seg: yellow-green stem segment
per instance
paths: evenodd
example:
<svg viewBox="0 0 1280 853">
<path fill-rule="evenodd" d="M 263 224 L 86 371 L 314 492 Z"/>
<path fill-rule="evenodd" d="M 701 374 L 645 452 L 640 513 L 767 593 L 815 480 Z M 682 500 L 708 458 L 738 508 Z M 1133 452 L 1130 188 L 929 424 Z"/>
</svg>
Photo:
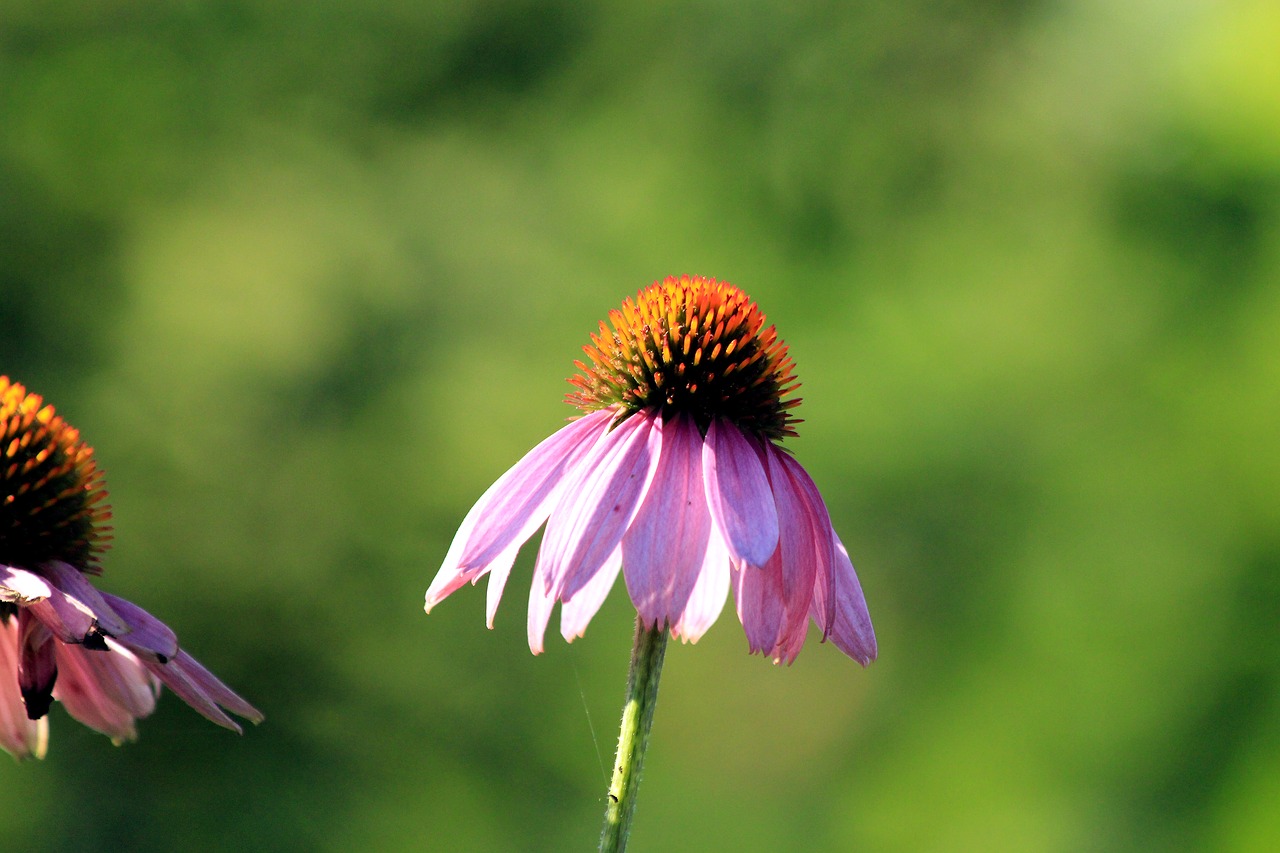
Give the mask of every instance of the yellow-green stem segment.
<svg viewBox="0 0 1280 853">
<path fill-rule="evenodd" d="M 667 642 L 665 625 L 647 629 L 638 617 L 614 772 L 608 793 L 608 799 L 600 846 L 601 853 L 623 853 L 627 845 L 641 777 L 644 756 L 647 749 Z"/>
</svg>

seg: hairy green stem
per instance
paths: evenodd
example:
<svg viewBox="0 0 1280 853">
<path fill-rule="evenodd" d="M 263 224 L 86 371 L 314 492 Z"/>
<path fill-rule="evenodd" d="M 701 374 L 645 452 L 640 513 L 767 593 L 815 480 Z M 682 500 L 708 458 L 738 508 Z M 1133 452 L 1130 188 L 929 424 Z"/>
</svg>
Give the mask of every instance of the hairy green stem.
<svg viewBox="0 0 1280 853">
<path fill-rule="evenodd" d="M 645 628 L 638 617 L 614 772 L 608 793 L 608 799 L 600 846 L 601 853 L 622 853 L 626 849 L 640 781 L 644 756 L 647 749 L 667 641 L 665 626 Z"/>
</svg>

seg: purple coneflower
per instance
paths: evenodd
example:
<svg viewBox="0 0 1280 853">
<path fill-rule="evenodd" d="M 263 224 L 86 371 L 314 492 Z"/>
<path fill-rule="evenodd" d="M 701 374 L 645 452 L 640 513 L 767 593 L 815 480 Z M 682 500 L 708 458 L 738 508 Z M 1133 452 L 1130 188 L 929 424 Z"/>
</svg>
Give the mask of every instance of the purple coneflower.
<svg viewBox="0 0 1280 853">
<path fill-rule="evenodd" d="M 427 611 L 459 587 L 489 573 L 488 622 L 490 626 L 518 549 L 545 521 L 547 528 L 536 561 L 528 618 L 529 645 L 538 654 L 554 602 L 561 601 L 561 634 L 568 640 L 581 636 L 621 570 L 642 626 L 669 629 L 673 637 L 696 642 L 717 618 L 731 589 L 750 649 L 789 664 L 804 645 L 810 618 L 839 649 L 865 666 L 876 657 L 876 641 L 858 579 L 815 484 L 794 457 L 776 442 L 794 433 L 796 398 L 783 399 L 798 387 L 786 348 L 751 298 L 729 283 L 687 275 L 653 284 L 615 310 L 588 347 L 568 401 L 587 413 L 544 440 L 494 483 L 467 514 L 426 597 Z"/>
<path fill-rule="evenodd" d="M 90 446 L 41 397 L 0 375 L 0 746 L 17 758 L 44 757 L 47 740 L 47 712 L 57 699 L 72 717 L 118 742 L 136 738 L 135 720 L 151 714 L 163 684 L 211 721 L 239 732 L 240 728 L 222 709 L 258 723 L 262 715 L 180 648 L 175 634 L 155 617 L 124 599 L 96 590 L 86 576 L 100 574 L 99 557 L 109 538 L 107 495 Z"/>
<path fill-rule="evenodd" d="M 548 525 L 535 564 L 528 616 L 528 644 L 538 654 L 555 601 L 561 601 L 561 632 L 567 641 L 582 635 L 621 571 L 637 613 L 637 625 L 614 774 L 610 785 L 600 850 L 615 853 L 626 848 L 669 633 L 693 643 L 717 618 L 731 589 L 750 650 L 790 664 L 805 642 L 810 618 L 837 647 L 865 666 L 876 657 L 876 641 L 857 576 L 812 479 L 778 442 L 794 433 L 796 398 L 784 399 L 798 387 L 785 346 L 749 296 L 728 283 L 688 276 L 655 283 L 624 303 L 592 339 L 568 400 L 586 413 L 545 440 L 496 481 L 466 516 L 426 597 L 427 610 L 465 584 L 488 574 L 488 622 L 490 626 L 518 550 L 541 525 Z"/>
</svg>

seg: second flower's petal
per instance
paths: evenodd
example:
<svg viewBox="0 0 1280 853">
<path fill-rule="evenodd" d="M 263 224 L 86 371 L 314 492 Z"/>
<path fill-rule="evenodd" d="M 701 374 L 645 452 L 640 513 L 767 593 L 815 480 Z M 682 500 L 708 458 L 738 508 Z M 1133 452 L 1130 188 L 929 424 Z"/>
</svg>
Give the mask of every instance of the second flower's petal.
<svg viewBox="0 0 1280 853">
<path fill-rule="evenodd" d="M 703 565 L 712 526 L 703 487 L 700 433 L 692 418 L 677 417 L 662 425 L 662 448 L 652 482 L 638 511 L 622 540 L 622 559 L 628 591 L 645 626 L 674 625 L 685 608 Z"/>
<path fill-rule="evenodd" d="M 48 580 L 81 610 L 92 618 L 96 627 L 111 636 L 118 636 L 129 632 L 129 626 L 119 615 L 115 613 L 102 596 L 79 570 L 57 559 L 44 564 L 41 568 Z"/>
<path fill-rule="evenodd" d="M 0 747 L 19 760 L 31 757 L 43 758 L 46 749 L 48 728 L 47 717 L 30 721 L 16 678 L 6 675 L 0 678 Z M 18 672 L 20 652 L 18 618 L 10 617 L 0 617 L 0 673 L 10 674 Z"/>
<path fill-rule="evenodd" d="M 653 427 L 653 420 L 641 413 L 624 421 L 603 437 L 581 465 L 581 478 L 567 485 L 564 496 L 552 512 L 538 558 L 538 564 L 545 566 L 545 580 L 552 595 L 560 599 L 570 598 L 589 581 L 616 549 L 633 517 L 652 478 L 656 462 L 661 452 L 661 433 Z"/>
<path fill-rule="evenodd" d="M 176 655 L 178 651 L 178 641 L 176 635 L 169 627 L 146 611 L 129 601 L 107 593 L 101 594 L 115 612 L 119 614 L 128 624 L 130 631 L 118 638 L 125 647 L 137 653 L 155 658 L 162 662 Z"/>
<path fill-rule="evenodd" d="M 47 599 L 51 594 L 51 590 L 47 582 L 36 574 L 17 567 L 0 564 L 0 602 L 7 602 L 25 606 Z"/>
<path fill-rule="evenodd" d="M 689 642 L 696 642 L 716 620 L 724 607 L 730 585 L 730 556 L 718 532 L 713 528 L 709 536 L 703 562 L 697 573 L 697 579 L 682 611 L 672 626 L 672 635 Z"/>
<path fill-rule="evenodd" d="M 71 716 L 87 726 L 110 737 L 117 743 L 136 738 L 135 719 L 148 713 L 154 708 L 155 682 L 133 655 L 92 650 L 79 646 L 59 644 L 57 650 L 60 676 L 54 695 Z M 136 688 L 138 694 L 150 693 L 150 703 L 140 696 L 128 703 L 121 703 L 117 697 L 123 693 L 134 697 L 134 690 L 123 688 L 126 684 Z M 104 687 L 104 679 L 110 687 Z"/>
<path fill-rule="evenodd" d="M 176 695 L 208 720 L 238 733 L 242 733 L 242 728 L 220 708 L 218 702 L 204 689 L 204 685 L 188 671 L 187 664 L 192 660 L 189 655 L 181 653 L 165 664 L 144 661 L 144 666 Z"/>
<path fill-rule="evenodd" d="M 709 426 L 703 448 L 703 473 L 707 500 L 711 515 L 720 531 L 732 557 L 738 562 L 757 567 L 763 566 L 776 549 L 779 532 L 777 513 L 761 459 L 755 448 L 737 427 L 714 418 Z"/>
<path fill-rule="evenodd" d="M 583 636 L 590 621 L 598 611 L 613 585 L 622 566 L 622 549 L 618 547 L 591 579 L 568 600 L 561 602 L 561 634 L 567 642 Z"/>
<path fill-rule="evenodd" d="M 26 610 L 20 610 L 17 618 L 20 640 L 19 664 L 16 675 L 29 719 L 40 719 L 46 715 L 53 700 L 53 690 L 58 673 L 55 652 L 56 642 L 48 628 Z"/>
</svg>

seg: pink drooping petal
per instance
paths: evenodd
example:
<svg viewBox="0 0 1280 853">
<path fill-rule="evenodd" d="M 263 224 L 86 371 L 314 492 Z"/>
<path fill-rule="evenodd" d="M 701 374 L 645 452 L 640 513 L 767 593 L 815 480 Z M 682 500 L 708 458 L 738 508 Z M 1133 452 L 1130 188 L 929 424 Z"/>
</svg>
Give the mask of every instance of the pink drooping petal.
<svg viewBox="0 0 1280 853">
<path fill-rule="evenodd" d="M 556 599 L 555 594 L 548 590 L 548 584 L 545 574 L 545 565 L 540 561 L 535 564 L 534 575 L 531 585 L 527 621 L 527 633 L 530 650 L 536 656 L 544 651 L 545 634 Z"/>
<path fill-rule="evenodd" d="M 111 608 L 125 620 L 130 630 L 117 638 L 126 648 L 139 655 L 156 659 L 162 662 L 176 655 L 178 651 L 178 640 L 176 635 L 169 627 L 146 611 L 131 602 L 108 593 L 100 593 Z"/>
<path fill-rule="evenodd" d="M 552 511 L 538 557 L 549 591 L 559 600 L 569 599 L 591 579 L 618 546 L 648 487 L 661 449 L 661 433 L 653 428 L 654 420 L 642 412 L 622 422 L 600 440 L 581 464 L 581 477 L 567 484 L 562 498 Z"/>
<path fill-rule="evenodd" d="M 737 612 L 747 638 L 750 652 L 773 655 L 784 625 L 786 615 L 782 593 L 782 558 L 780 548 L 762 567 L 748 566 L 740 569 L 736 563 L 732 568 L 732 578 Z"/>
<path fill-rule="evenodd" d="M 486 593 L 486 623 L 488 628 L 493 629 L 497 609 L 504 589 L 519 550 L 523 543 L 522 541 L 515 541 L 491 562 Z"/>
<path fill-rule="evenodd" d="M 818 565 L 814 523 L 809 505 L 785 465 L 785 455 L 771 446 L 767 450 L 770 480 L 778 512 L 780 533 L 779 546 L 783 559 L 783 596 L 789 622 L 801 622 L 806 628 Z"/>
<path fill-rule="evenodd" d="M 494 560 L 509 549 L 512 543 L 523 543 L 546 520 L 563 480 L 607 428 L 614 415 L 611 411 L 603 410 L 583 417 L 562 428 L 539 444 L 489 487 L 468 513 L 455 536 L 442 566 L 426 595 L 427 611 L 465 583 L 483 574 Z"/>
<path fill-rule="evenodd" d="M 771 557 L 777 546 L 779 531 L 777 512 L 759 453 L 737 427 L 715 418 L 709 426 L 703 448 L 703 471 L 706 494 L 710 513 L 724 540 L 733 559 L 741 564 L 757 567 L 763 566 Z"/>
<path fill-rule="evenodd" d="M 816 551 L 817 571 L 814 587 L 813 613 L 825 640 L 828 636 L 835 617 L 835 600 L 829 593 L 835 560 L 834 533 L 825 503 L 812 479 L 798 462 L 788 454 L 774 449 L 773 453 L 791 477 L 792 482 L 806 507 L 812 527 L 811 540 Z"/>
<path fill-rule="evenodd" d="M 770 447 L 766 451 L 769 468 L 769 480 L 779 524 L 778 546 L 770 559 L 761 567 L 747 566 L 736 573 L 736 599 L 739 615 L 748 638 L 750 650 L 770 656 L 777 662 L 791 662 L 803 645 L 817 569 L 810 517 L 805 503 L 778 457 L 779 453 Z"/>
<path fill-rule="evenodd" d="M 126 651 L 99 651 L 74 645 L 57 644 L 59 676 L 54 695 L 71 716 L 93 729 L 107 735 L 117 742 L 134 739 L 136 735 L 135 720 L 148 715 L 154 708 L 159 686 L 136 657 Z"/>
<path fill-rule="evenodd" d="M 698 570 L 697 579 L 681 613 L 674 623 L 671 630 L 673 635 L 688 642 L 697 642 L 716 620 L 723 609 L 730 587 L 730 555 L 720 535 L 713 527 L 709 536 L 702 566 Z"/>
<path fill-rule="evenodd" d="M 536 447 L 494 484 L 481 500 L 484 504 L 482 513 L 462 558 L 463 567 L 477 567 L 486 565 L 512 542 L 527 540 L 548 516 L 557 487 L 564 476 L 586 452 L 592 448 L 614 417 L 613 411 L 603 410 L 589 414 L 559 430 Z"/>
<path fill-rule="evenodd" d="M 641 505 L 622 540 L 622 563 L 628 590 L 642 622 L 647 626 L 674 625 L 685 608 L 705 560 L 712 523 L 704 492 L 702 470 L 702 438 L 693 419 L 677 416 L 668 423 L 657 422 L 662 434 L 661 452 L 651 484 Z"/>
<path fill-rule="evenodd" d="M 877 645 L 874 631 L 861 587 L 846 548 L 833 531 L 835 554 L 832 576 L 832 584 L 834 588 L 835 615 L 829 635 L 831 641 L 851 658 L 866 666 L 877 657 Z M 816 621 L 820 616 L 815 612 L 813 616 Z"/>
<path fill-rule="evenodd" d="M 32 719 L 38 719 L 46 715 L 53 700 L 53 689 L 58 673 L 54 649 L 58 645 L 49 629 L 25 609 L 19 611 L 17 618 L 19 629 L 20 644 L 19 663 L 16 674 L 28 717 Z"/>
<path fill-rule="evenodd" d="M 40 568 L 48 581 L 70 599 L 75 606 L 90 616 L 94 622 L 95 626 L 111 636 L 117 636 L 127 633 L 129 629 L 128 625 L 119 615 L 115 613 L 102 596 L 79 570 L 57 559 L 43 564 Z"/>
<path fill-rule="evenodd" d="M 583 636 L 590 621 L 598 611 L 613 585 L 622 566 L 622 550 L 620 545 L 591 579 L 568 600 L 561 603 L 561 634 L 567 642 Z"/>
<path fill-rule="evenodd" d="M 0 564 L 0 602 L 16 603 L 21 606 L 27 606 L 48 598 L 51 594 L 50 586 L 44 579 L 33 573 L 20 568 Z"/>
<path fill-rule="evenodd" d="M 36 720 L 29 719 L 16 677 L 12 677 L 19 669 L 19 635 L 18 618 L 10 617 L 0 617 L 0 697 L 0 747 L 19 760 L 30 757 L 43 758 L 47 741 L 48 722 L 47 717 Z"/>
</svg>

